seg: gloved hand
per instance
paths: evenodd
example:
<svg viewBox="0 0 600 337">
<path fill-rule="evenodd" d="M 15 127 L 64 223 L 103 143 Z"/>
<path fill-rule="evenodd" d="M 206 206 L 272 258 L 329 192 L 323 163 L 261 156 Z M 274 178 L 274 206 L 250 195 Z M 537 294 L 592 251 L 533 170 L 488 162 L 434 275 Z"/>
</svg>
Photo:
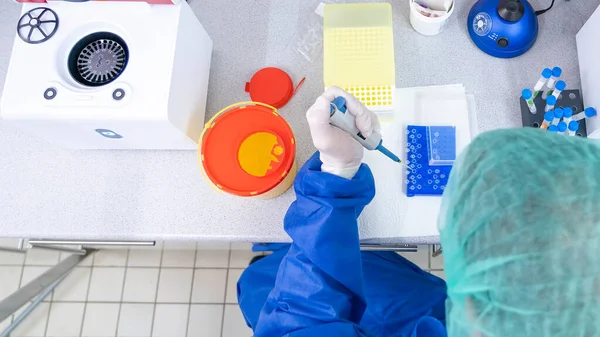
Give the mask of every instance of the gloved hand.
<svg viewBox="0 0 600 337">
<path fill-rule="evenodd" d="M 380 132 L 380 124 L 376 115 L 366 107 L 356 98 L 347 92 L 338 87 L 334 86 L 329 88 L 321 95 L 307 112 L 307 118 L 311 133 L 314 145 L 320 152 L 320 160 L 323 162 L 321 170 L 348 179 L 352 179 L 358 170 L 360 166 L 363 156 L 363 146 L 347 133 L 329 124 L 330 108 L 330 104 L 333 99 L 339 96 L 345 97 L 346 103 L 347 111 L 356 117 L 355 122 L 357 127 L 366 138 L 374 131 Z"/>
</svg>

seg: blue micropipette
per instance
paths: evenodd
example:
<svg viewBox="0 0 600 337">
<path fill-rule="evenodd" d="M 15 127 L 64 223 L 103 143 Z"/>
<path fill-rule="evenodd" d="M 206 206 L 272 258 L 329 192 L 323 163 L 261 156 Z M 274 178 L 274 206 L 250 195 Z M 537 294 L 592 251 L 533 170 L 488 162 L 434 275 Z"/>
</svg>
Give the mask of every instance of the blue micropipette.
<svg viewBox="0 0 600 337">
<path fill-rule="evenodd" d="M 378 150 L 389 158 L 398 163 L 402 163 L 399 157 L 383 146 L 382 136 L 378 132 L 374 132 L 368 137 L 363 136 L 356 126 L 355 121 L 355 117 L 351 114 L 346 112 L 346 100 L 342 97 L 337 97 L 330 103 L 330 124 L 342 130 L 347 132 L 364 147 L 369 150 Z"/>
</svg>

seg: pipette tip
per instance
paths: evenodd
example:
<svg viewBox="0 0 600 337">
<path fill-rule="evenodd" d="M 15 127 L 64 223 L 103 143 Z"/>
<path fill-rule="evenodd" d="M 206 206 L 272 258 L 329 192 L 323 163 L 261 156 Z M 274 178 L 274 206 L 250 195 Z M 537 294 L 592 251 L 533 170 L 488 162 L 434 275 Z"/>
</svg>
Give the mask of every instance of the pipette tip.
<svg viewBox="0 0 600 337">
<path fill-rule="evenodd" d="M 399 163 L 407 168 L 409 167 L 403 163 L 400 158 L 393 153 L 382 145 L 381 143 L 376 149 L 394 161 Z"/>
</svg>

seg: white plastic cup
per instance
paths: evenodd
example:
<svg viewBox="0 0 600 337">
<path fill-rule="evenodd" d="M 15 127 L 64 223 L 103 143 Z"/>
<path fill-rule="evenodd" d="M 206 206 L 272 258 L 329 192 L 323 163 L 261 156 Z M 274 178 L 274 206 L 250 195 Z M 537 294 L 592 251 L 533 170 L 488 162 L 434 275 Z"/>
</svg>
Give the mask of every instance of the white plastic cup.
<svg viewBox="0 0 600 337">
<path fill-rule="evenodd" d="M 442 32 L 446 27 L 449 22 L 448 19 L 454 11 L 454 3 L 452 3 L 450 10 L 444 16 L 433 18 L 425 16 L 418 11 L 415 7 L 414 0 L 409 0 L 410 12 L 410 22 L 413 28 L 418 32 L 424 35 L 431 36 L 436 35 Z"/>
</svg>

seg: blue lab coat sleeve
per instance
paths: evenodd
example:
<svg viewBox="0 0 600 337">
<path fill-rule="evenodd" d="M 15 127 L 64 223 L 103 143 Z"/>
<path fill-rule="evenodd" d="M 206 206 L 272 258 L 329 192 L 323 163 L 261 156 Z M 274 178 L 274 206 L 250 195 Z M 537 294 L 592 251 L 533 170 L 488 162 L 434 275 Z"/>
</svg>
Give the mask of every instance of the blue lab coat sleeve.
<svg viewBox="0 0 600 337">
<path fill-rule="evenodd" d="M 374 182 L 368 166 L 363 165 L 352 181 L 319 171 L 321 164 L 316 153 L 298 173 L 294 185 L 298 199 L 290 206 L 284 221 L 285 229 L 293 240 L 293 244 L 258 244 L 254 247 L 259 250 L 272 250 L 273 253 L 250 265 L 242 274 L 237 284 L 238 303 L 246 322 L 258 336 L 356 336 L 385 337 L 446 337 L 445 312 L 446 286 L 444 281 L 430 274 L 394 252 L 359 252 L 357 216 L 374 196 Z"/>
<path fill-rule="evenodd" d="M 259 315 L 255 330 L 255 336 L 366 336 L 359 323 L 365 311 L 366 303 L 362 272 L 357 219 L 362 210 L 373 199 L 375 192 L 374 181 L 370 169 L 363 164 L 353 179 L 349 180 L 328 173 L 320 172 L 321 163 L 317 152 L 303 167 L 299 172 L 294 183 L 297 199 L 290 207 L 284 219 L 284 228 L 294 241 L 281 261 L 274 284 Z"/>
</svg>

